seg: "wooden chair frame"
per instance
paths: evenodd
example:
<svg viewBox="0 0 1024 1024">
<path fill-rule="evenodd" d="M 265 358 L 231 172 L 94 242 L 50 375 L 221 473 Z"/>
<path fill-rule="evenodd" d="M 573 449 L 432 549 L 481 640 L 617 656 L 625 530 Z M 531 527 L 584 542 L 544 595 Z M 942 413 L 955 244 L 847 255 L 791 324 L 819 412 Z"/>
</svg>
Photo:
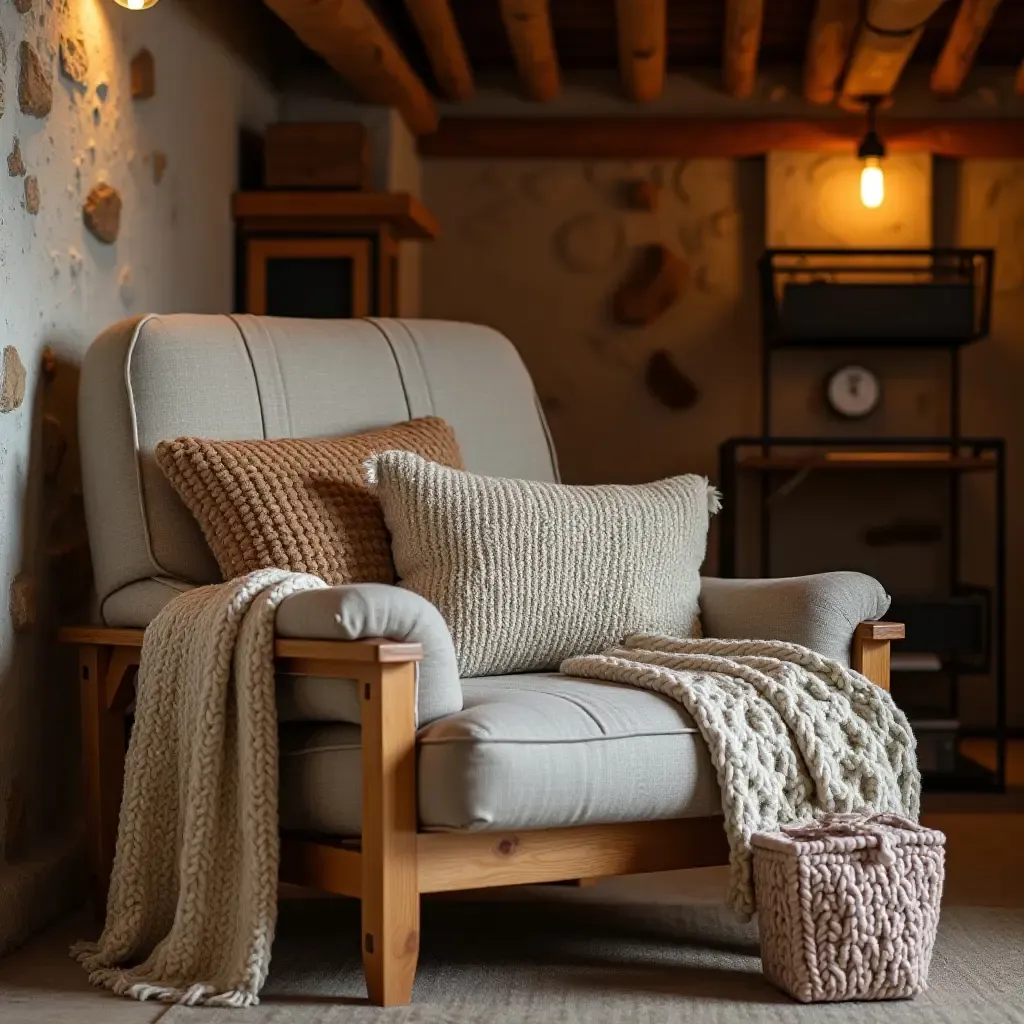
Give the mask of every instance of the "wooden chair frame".
<svg viewBox="0 0 1024 1024">
<path fill-rule="evenodd" d="M 720 816 L 510 832 L 436 833 L 418 831 L 416 772 L 416 665 L 423 653 L 420 645 L 371 638 L 355 642 L 279 639 L 274 646 L 279 673 L 357 680 L 362 688 L 362 833 L 360 842 L 282 835 L 281 880 L 362 900 L 362 955 L 370 1003 L 384 1007 L 410 1002 L 419 949 L 420 894 L 532 883 L 543 883 L 723 864 L 729 859 L 726 838 Z M 78 645 L 81 700 L 84 787 L 89 854 L 98 905 L 104 907 L 114 854 L 126 748 L 125 714 L 130 705 L 143 639 L 142 629 L 68 628 L 61 632 L 61 641 Z M 853 667 L 887 690 L 889 683 L 889 642 L 904 637 L 903 625 L 873 621 L 857 626 L 851 655 Z"/>
</svg>

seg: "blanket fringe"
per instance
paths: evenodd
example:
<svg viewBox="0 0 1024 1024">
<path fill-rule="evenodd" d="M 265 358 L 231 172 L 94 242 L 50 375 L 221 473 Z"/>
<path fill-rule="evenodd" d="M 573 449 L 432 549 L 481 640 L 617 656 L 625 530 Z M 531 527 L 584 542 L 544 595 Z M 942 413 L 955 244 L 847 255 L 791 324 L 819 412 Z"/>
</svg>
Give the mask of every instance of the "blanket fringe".
<svg viewBox="0 0 1024 1024">
<path fill-rule="evenodd" d="M 125 996 L 142 1002 L 151 1000 L 164 1003 L 188 1006 L 206 1006 L 236 1008 L 244 1008 L 259 1005 L 259 997 L 254 993 L 236 989 L 218 992 L 208 984 L 196 983 L 183 988 L 156 984 L 136 978 L 134 970 L 111 967 L 101 967 L 88 972 L 88 982 L 94 986 L 104 988 L 119 996 Z M 79 945 L 95 945 L 83 943 Z"/>
</svg>

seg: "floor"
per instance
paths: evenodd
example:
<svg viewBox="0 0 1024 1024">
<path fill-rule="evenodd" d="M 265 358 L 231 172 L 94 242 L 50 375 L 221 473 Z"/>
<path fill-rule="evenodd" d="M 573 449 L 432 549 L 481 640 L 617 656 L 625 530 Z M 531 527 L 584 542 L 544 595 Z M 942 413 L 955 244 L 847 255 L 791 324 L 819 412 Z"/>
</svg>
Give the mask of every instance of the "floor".
<svg viewBox="0 0 1024 1024">
<path fill-rule="evenodd" d="M 1024 845 L 1024 740 L 1013 745 L 1010 777 L 1011 791 L 1004 797 L 964 802 L 959 798 L 928 800 L 923 817 L 925 823 L 943 830 L 947 836 L 947 861 L 946 904 L 985 907 L 1024 907 L 1024 872 L 1021 868 L 1020 853 Z M 142 1024 L 159 1020 L 169 1008 L 116 998 L 89 987 L 80 968 L 66 954 L 71 941 L 92 935 L 95 926 L 80 914 L 61 923 L 0 962 L 0 1020 L 7 1024 Z M 544 887 L 538 898 L 561 902 L 657 903 L 668 907 L 707 901 L 716 890 L 723 871 L 714 869 L 604 880 L 589 888 Z M 527 894 L 508 890 L 508 900 L 538 899 L 536 888 Z M 979 748 L 976 756 L 985 757 L 984 747 Z"/>
</svg>

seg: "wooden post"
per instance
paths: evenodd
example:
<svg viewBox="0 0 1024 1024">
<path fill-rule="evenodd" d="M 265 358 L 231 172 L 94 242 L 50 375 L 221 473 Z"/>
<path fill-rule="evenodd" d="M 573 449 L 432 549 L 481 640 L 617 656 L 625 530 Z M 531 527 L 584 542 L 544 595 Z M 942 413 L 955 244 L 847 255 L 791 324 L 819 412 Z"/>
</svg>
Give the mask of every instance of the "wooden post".
<svg viewBox="0 0 1024 1024">
<path fill-rule="evenodd" d="M 836 88 L 848 56 L 859 20 L 861 8 L 861 0 L 818 0 L 809 34 L 805 62 L 803 86 L 804 96 L 807 101 L 816 104 L 831 104 L 835 98 Z"/>
<path fill-rule="evenodd" d="M 530 98 L 540 101 L 550 100 L 559 93 L 561 87 L 558 60 L 555 49 L 548 0 L 500 0 L 500 10 L 521 80 Z"/>
<path fill-rule="evenodd" d="M 417 851 L 416 737 L 416 667 L 414 663 L 374 665 L 362 674 L 362 954 L 369 1000 L 375 1006 L 405 1005 L 410 1002 L 418 957 L 420 932 Z"/>
<path fill-rule="evenodd" d="M 473 76 L 459 31 L 451 10 L 450 0 L 406 0 L 406 6 L 419 32 L 435 75 L 440 92 L 448 100 L 464 100 L 470 98 L 475 90 Z"/>
<path fill-rule="evenodd" d="M 82 763 L 87 845 L 95 910 L 102 916 L 106 906 L 106 897 L 113 863 L 123 782 L 125 747 L 125 723 L 122 709 L 110 711 L 107 698 L 107 678 L 112 652 L 110 646 L 84 645 L 79 648 L 79 670 L 82 740 Z"/>
<path fill-rule="evenodd" d="M 760 44 L 764 13 L 764 0 L 727 0 L 725 14 L 725 27 L 723 49 L 723 72 L 725 89 L 730 95 L 741 98 L 749 97 L 753 92 L 757 75 L 757 61 Z"/>
<path fill-rule="evenodd" d="M 620 71 L 626 93 L 630 98 L 639 102 L 647 102 L 658 98 L 663 90 L 666 66 L 666 0 L 616 0 L 616 16 Z"/>
<path fill-rule="evenodd" d="M 952 97 L 958 93 L 970 69 L 979 46 L 1001 0 L 963 0 L 932 73 L 930 84 L 932 92 L 941 97 Z"/>
<path fill-rule="evenodd" d="M 886 691 L 890 689 L 890 641 L 905 638 L 905 627 L 902 623 L 882 622 L 863 622 L 856 627 L 851 654 L 851 667 L 865 676 L 874 683 Z"/>
<path fill-rule="evenodd" d="M 842 91 L 842 99 L 848 104 L 858 104 L 863 96 L 888 96 L 895 87 L 924 30 L 925 24 L 944 0 L 866 0 L 864 18 L 847 68 Z"/>
<path fill-rule="evenodd" d="M 366 102 L 396 107 L 412 133 L 417 135 L 432 132 L 437 128 L 438 116 L 435 102 L 397 44 L 366 0 L 263 0 L 286 23 L 304 44 L 317 53 L 343 77 Z"/>
</svg>

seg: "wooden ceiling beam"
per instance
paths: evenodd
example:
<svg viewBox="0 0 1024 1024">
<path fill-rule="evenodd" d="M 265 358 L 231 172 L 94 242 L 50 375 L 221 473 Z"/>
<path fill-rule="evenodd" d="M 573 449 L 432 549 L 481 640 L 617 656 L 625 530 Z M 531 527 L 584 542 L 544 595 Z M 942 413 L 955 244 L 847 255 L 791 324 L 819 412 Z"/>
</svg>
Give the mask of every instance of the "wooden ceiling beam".
<svg viewBox="0 0 1024 1024">
<path fill-rule="evenodd" d="M 756 84 L 757 70 L 757 60 L 760 44 L 764 12 L 764 0 L 727 0 L 726 4 L 723 49 L 723 80 L 725 91 L 736 98 L 750 97 Z"/>
<path fill-rule="evenodd" d="M 641 102 L 648 102 L 658 98 L 663 91 L 666 68 L 666 0 L 616 0 L 616 15 L 620 72 L 626 93 L 631 99 Z"/>
<path fill-rule="evenodd" d="M 521 80 L 529 97 L 539 101 L 547 101 L 556 96 L 561 88 L 559 64 L 555 47 L 548 0 L 500 0 L 500 11 Z"/>
<path fill-rule="evenodd" d="M 862 0 L 817 0 L 815 11 L 810 30 L 804 68 L 803 88 L 805 99 L 814 104 L 829 104 L 834 101 L 838 84 L 850 52 L 859 22 Z"/>
<path fill-rule="evenodd" d="M 413 133 L 418 135 L 434 131 L 438 123 L 436 104 L 421 80 L 416 74 L 391 36 L 364 0 L 264 0 L 267 6 L 289 25 L 302 42 L 319 55 L 346 80 L 364 101 L 397 108 Z"/>
<path fill-rule="evenodd" d="M 450 100 L 465 100 L 472 96 L 475 88 L 473 76 L 462 39 L 453 15 L 449 0 L 405 0 L 406 6 L 419 32 L 435 75 L 441 95 Z"/>
<path fill-rule="evenodd" d="M 958 93 L 972 65 L 979 46 L 1001 1 L 997 0 L 962 0 L 961 4 L 946 41 L 933 70 L 930 83 L 932 92 L 941 97 L 952 97 Z"/>
<path fill-rule="evenodd" d="M 843 83 L 841 97 L 848 103 L 855 103 L 863 96 L 890 96 L 907 62 L 917 45 L 927 21 L 944 0 L 866 0 L 864 14 Z"/>
<path fill-rule="evenodd" d="M 757 157 L 771 151 L 795 150 L 853 154 L 863 133 L 863 123 L 857 118 L 827 118 L 811 120 L 782 120 L 642 117 L 542 118 L 443 118 L 437 133 L 419 139 L 419 152 L 425 157 L 505 159 L 644 159 L 737 158 Z M 880 127 L 889 152 L 923 152 L 954 158 L 982 157 L 1012 159 L 1024 159 L 1024 119 L 954 120 L 886 120 Z"/>
</svg>

